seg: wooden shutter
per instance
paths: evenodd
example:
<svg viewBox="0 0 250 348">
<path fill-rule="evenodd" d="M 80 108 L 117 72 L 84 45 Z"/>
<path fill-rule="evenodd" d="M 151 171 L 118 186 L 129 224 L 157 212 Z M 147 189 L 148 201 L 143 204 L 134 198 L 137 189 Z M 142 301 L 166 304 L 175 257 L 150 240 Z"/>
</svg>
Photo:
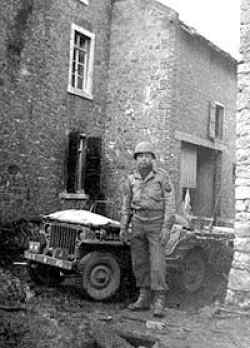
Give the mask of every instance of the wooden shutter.
<svg viewBox="0 0 250 348">
<path fill-rule="evenodd" d="M 66 189 L 68 193 L 76 193 L 77 173 L 78 149 L 80 140 L 80 132 L 78 131 L 73 131 L 69 133 L 68 144 L 67 154 L 66 167 Z"/>
<path fill-rule="evenodd" d="M 197 183 L 197 147 L 194 145 L 185 143 L 182 147 L 181 156 L 181 168 L 180 179 L 181 177 L 180 183 L 182 187 L 189 188 L 195 188 Z"/>
<path fill-rule="evenodd" d="M 215 139 L 216 133 L 216 107 L 215 103 L 211 102 L 210 102 L 209 119 L 208 136 L 209 138 L 214 139 Z"/>
</svg>

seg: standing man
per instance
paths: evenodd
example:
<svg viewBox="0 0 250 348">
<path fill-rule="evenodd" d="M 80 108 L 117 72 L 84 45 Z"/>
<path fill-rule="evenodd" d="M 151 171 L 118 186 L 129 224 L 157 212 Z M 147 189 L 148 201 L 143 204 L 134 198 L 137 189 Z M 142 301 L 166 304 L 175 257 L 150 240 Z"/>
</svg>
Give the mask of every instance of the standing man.
<svg viewBox="0 0 250 348">
<path fill-rule="evenodd" d="M 124 185 L 120 237 L 124 242 L 128 242 L 128 228 L 130 221 L 132 225 L 131 241 L 130 241 L 133 269 L 135 276 L 137 286 L 140 290 L 139 296 L 136 302 L 129 305 L 129 310 L 145 310 L 150 308 L 151 300 L 151 291 L 154 291 L 154 316 L 161 317 L 164 315 L 165 299 L 165 294 L 168 287 L 165 280 L 166 276 L 165 271 L 165 258 L 164 247 L 169 238 L 169 230 L 167 226 L 168 214 L 168 210 L 166 204 L 166 194 L 171 191 L 171 187 L 168 176 L 161 170 L 156 170 L 153 166 L 153 162 L 156 157 L 151 143 L 147 142 L 141 142 L 136 147 L 134 153 L 134 158 L 136 162 L 136 169 L 133 174 L 129 175 Z"/>
</svg>

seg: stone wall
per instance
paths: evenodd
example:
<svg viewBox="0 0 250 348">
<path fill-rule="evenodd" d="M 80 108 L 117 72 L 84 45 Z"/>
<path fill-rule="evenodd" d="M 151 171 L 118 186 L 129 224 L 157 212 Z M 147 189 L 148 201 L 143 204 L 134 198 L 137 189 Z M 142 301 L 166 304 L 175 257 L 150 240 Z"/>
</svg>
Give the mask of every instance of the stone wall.
<svg viewBox="0 0 250 348">
<path fill-rule="evenodd" d="M 7 220 L 48 212 L 61 208 L 59 194 L 64 190 L 65 172 L 65 153 L 69 132 L 77 130 L 88 135 L 102 137 L 104 147 L 102 173 L 102 184 L 105 195 L 112 200 L 116 211 L 120 204 L 120 187 L 125 173 L 133 168 L 132 152 L 136 143 L 141 140 L 151 140 L 156 147 L 158 164 L 169 172 L 177 195 L 170 195 L 169 202 L 173 209 L 179 197 L 180 141 L 175 138 L 175 131 L 181 130 L 197 136 L 206 137 L 208 111 L 205 107 L 208 99 L 220 95 L 227 108 L 227 134 L 226 141 L 230 142 L 227 153 L 232 153 L 231 144 L 233 140 L 232 107 L 234 100 L 233 90 L 234 76 L 225 59 L 204 41 L 200 43 L 199 39 L 183 32 L 176 12 L 154 0 L 90 0 L 88 6 L 78 0 L 56 1 L 42 0 L 0 0 L 1 5 L 0 62 L 1 77 L 0 82 L 0 219 Z M 71 22 L 96 33 L 94 72 L 94 100 L 88 100 L 68 93 L 69 45 Z M 230 216 L 232 209 L 232 190 L 228 181 L 223 192 L 223 208 Z M 231 168 L 233 158 L 225 157 L 226 168 Z M 230 180 L 231 175 L 224 175 Z"/>
<path fill-rule="evenodd" d="M 119 206 L 121 195 L 119 191 L 125 174 L 133 168 L 132 152 L 137 141 L 148 139 L 152 142 L 157 150 L 158 164 L 169 172 L 175 188 L 175 195 L 170 197 L 171 205 L 178 203 L 181 195 L 179 189 L 180 157 L 181 141 L 175 138 L 175 131 L 183 131 L 193 136 L 208 140 L 209 101 L 214 100 L 224 103 L 226 109 L 225 132 L 226 153 L 222 160 L 223 166 L 224 182 L 222 200 L 223 216 L 232 218 L 234 214 L 233 201 L 232 169 L 234 141 L 234 112 L 236 97 L 236 68 L 234 59 L 211 45 L 204 38 L 185 32 L 176 12 L 156 1 L 148 0 L 126 0 L 113 2 L 111 33 L 110 64 L 107 103 L 107 114 L 105 130 L 105 153 L 104 174 L 105 192 L 108 198 L 115 202 L 115 206 Z M 212 140 L 209 145 L 214 146 Z"/>
<path fill-rule="evenodd" d="M 64 190 L 64 164 L 68 133 L 74 129 L 92 136 L 102 135 L 105 121 L 105 98 L 109 53 L 109 37 L 111 6 L 111 0 L 91 0 L 88 6 L 78 0 L 56 1 L 44 0 L 1 0 L 0 32 L 0 124 L 0 202 L 1 220 L 8 220 L 31 216 L 41 212 L 45 213 L 60 208 L 58 194 Z M 71 23 L 81 26 L 95 33 L 96 37 L 94 72 L 93 100 L 89 100 L 67 93 L 69 62 L 69 50 Z"/>
<path fill-rule="evenodd" d="M 220 162 L 217 166 L 218 174 L 217 187 L 221 186 L 219 190 L 220 196 L 214 199 L 220 199 L 220 217 L 234 219 L 234 199 L 233 166 L 235 162 L 235 123 L 236 101 L 237 88 L 236 73 L 236 60 L 224 52 L 218 49 L 210 42 L 191 29 L 180 23 L 177 30 L 177 73 L 175 107 L 175 130 L 190 134 L 190 141 L 199 144 L 199 139 L 206 141 L 211 150 L 216 143 L 209 139 L 208 130 L 210 107 L 210 102 L 217 102 L 225 106 L 225 117 L 223 121 L 223 137 L 220 142 L 222 146 Z M 175 151 L 177 157 L 180 150 L 180 142 L 177 140 Z M 178 185 L 179 179 L 176 180 Z"/>
<path fill-rule="evenodd" d="M 236 120 L 237 124 L 236 155 L 237 160 L 235 194 L 236 198 L 235 205 L 236 210 L 235 219 L 235 234 L 236 234 L 234 259 L 229 279 L 227 297 L 227 302 L 250 308 L 250 302 L 250 153 L 249 149 L 250 135 L 250 45 L 250 33 L 249 29 L 250 21 L 250 0 L 242 0 L 241 5 L 241 60 L 238 67 L 238 110 Z"/>
<path fill-rule="evenodd" d="M 174 166 L 171 154 L 172 152 L 171 135 L 173 127 L 172 121 L 174 91 L 175 67 L 175 41 L 177 13 L 152 0 L 127 0 L 125 1 L 114 1 L 112 16 L 109 79 L 107 101 L 107 112 L 105 132 L 105 155 L 104 172 L 105 192 L 107 197 L 115 202 L 115 206 L 119 208 L 121 195 L 119 189 L 124 176 L 134 166 L 132 155 L 135 144 L 139 141 L 147 139 L 152 142 L 157 150 L 158 160 L 163 168 L 170 169 Z"/>
</svg>

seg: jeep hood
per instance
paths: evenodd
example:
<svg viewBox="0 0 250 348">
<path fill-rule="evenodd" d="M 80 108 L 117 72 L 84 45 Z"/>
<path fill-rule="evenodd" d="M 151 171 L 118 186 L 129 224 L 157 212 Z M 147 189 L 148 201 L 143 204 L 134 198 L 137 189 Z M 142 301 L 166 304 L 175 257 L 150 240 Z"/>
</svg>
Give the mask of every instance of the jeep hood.
<svg viewBox="0 0 250 348">
<path fill-rule="evenodd" d="M 121 224 L 117 221 L 111 219 L 99 214 L 93 213 L 87 210 L 71 209 L 68 210 L 58 211 L 44 216 L 45 220 L 46 219 L 54 220 L 62 222 L 78 224 L 85 225 L 89 225 L 95 227 L 108 227 L 119 228 Z"/>
</svg>

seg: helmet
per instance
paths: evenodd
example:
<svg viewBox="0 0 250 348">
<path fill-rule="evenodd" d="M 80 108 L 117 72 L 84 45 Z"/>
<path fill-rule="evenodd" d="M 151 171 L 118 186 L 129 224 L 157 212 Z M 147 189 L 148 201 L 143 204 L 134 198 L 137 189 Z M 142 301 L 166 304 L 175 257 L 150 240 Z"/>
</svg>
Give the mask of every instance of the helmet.
<svg viewBox="0 0 250 348">
<path fill-rule="evenodd" d="M 143 141 L 145 142 L 141 142 L 136 145 L 133 156 L 135 160 L 137 155 L 139 153 L 151 153 L 154 159 L 156 158 L 153 147 L 153 145 L 149 142 Z"/>
</svg>

